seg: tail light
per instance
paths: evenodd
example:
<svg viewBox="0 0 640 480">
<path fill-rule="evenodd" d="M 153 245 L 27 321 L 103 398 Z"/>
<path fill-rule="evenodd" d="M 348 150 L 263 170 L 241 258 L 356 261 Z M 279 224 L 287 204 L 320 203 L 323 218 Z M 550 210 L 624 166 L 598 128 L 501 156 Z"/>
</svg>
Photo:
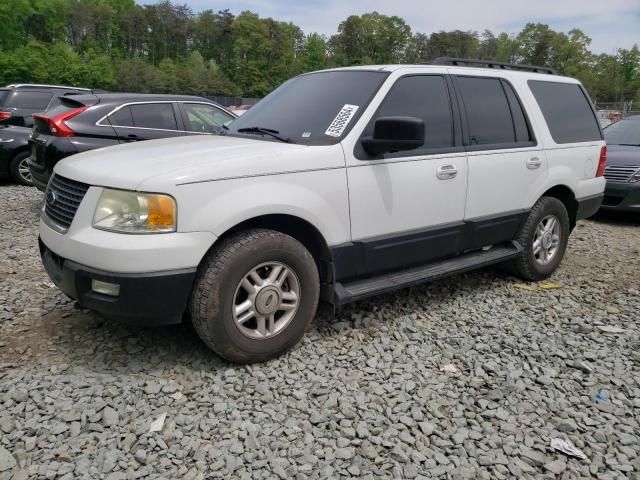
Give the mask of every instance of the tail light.
<svg viewBox="0 0 640 480">
<path fill-rule="evenodd" d="M 606 145 L 602 146 L 600 154 L 599 161 L 596 173 L 596 177 L 600 177 L 604 175 L 606 166 L 607 153 L 607 149 Z"/>
<path fill-rule="evenodd" d="M 70 119 L 85 111 L 88 107 L 86 105 L 81 107 L 68 111 L 52 117 L 48 117 L 43 114 L 34 114 L 33 117 L 46 123 L 52 135 L 60 137 L 71 137 L 75 135 L 75 132 L 65 123 Z"/>
<path fill-rule="evenodd" d="M 12 112 L 10 111 L 0 111 L 0 121 L 3 121 L 8 119 L 11 118 L 12 114 Z"/>
</svg>

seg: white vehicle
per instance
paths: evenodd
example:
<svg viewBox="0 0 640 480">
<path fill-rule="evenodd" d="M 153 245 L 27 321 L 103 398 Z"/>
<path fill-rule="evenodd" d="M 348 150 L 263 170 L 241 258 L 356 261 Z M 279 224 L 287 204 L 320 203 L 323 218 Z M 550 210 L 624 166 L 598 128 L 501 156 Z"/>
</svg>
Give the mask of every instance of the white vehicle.
<svg viewBox="0 0 640 480">
<path fill-rule="evenodd" d="M 509 261 L 515 272 L 529 281 L 547 278 L 558 268 L 575 222 L 596 212 L 602 203 L 606 149 L 593 105 L 579 82 L 542 68 L 443 58 L 431 65 L 397 65 L 344 68 L 304 74 L 288 81 L 230 125 L 224 135 L 173 138 L 112 147 L 74 155 L 59 163 L 49 184 L 40 224 L 40 244 L 44 266 L 59 288 L 82 305 L 109 317 L 153 325 L 180 322 L 188 314 L 204 342 L 223 357 L 236 363 L 261 361 L 277 356 L 296 344 L 313 318 L 319 299 L 338 305 L 491 264 Z"/>
</svg>

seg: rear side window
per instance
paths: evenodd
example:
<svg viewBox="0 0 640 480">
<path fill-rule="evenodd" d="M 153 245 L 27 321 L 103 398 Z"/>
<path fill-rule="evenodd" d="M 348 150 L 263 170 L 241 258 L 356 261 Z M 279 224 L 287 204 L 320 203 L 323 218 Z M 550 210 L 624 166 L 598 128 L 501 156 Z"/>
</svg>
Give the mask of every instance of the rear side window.
<svg viewBox="0 0 640 480">
<path fill-rule="evenodd" d="M 457 82 L 463 101 L 467 117 L 469 133 L 470 146 L 504 144 L 516 143 L 516 130 L 511 111 L 510 104 L 500 79 L 494 78 L 466 77 L 458 76 Z M 524 116 L 518 103 L 520 122 L 524 121 Z"/>
<path fill-rule="evenodd" d="M 419 149 L 411 150 L 410 155 L 417 155 L 425 149 L 450 147 L 454 145 L 452 115 L 449 94 L 446 82 L 442 76 L 434 75 L 405 76 L 396 81 L 380 106 L 378 110 L 363 133 L 363 136 L 372 136 L 375 122 L 378 118 L 390 116 L 408 116 L 423 119 L 425 126 L 425 145 Z"/>
<path fill-rule="evenodd" d="M 23 90 L 21 91 L 17 91 L 9 101 L 11 107 L 20 108 L 40 110 L 44 110 L 47 106 L 53 96 L 53 94 L 49 92 L 43 92 Z"/>
<path fill-rule="evenodd" d="M 134 126 L 137 127 L 170 130 L 178 130 L 177 122 L 174 111 L 173 104 L 169 103 L 156 103 L 154 104 L 135 104 L 130 106 Z"/>
<path fill-rule="evenodd" d="M 109 116 L 108 119 L 111 125 L 114 126 L 133 127 L 133 121 L 130 108 L 129 106 L 124 106 Z"/>
<path fill-rule="evenodd" d="M 529 142 L 533 141 L 533 137 L 529 128 L 523 108 L 512 86 L 506 82 L 502 82 L 511 110 L 516 140 L 516 142 Z"/>
<path fill-rule="evenodd" d="M 541 109 L 553 139 L 557 144 L 597 141 L 602 139 L 600 128 L 588 98 L 580 86 L 576 84 L 553 82 L 534 80 L 529 80 L 528 84 Z"/>
</svg>

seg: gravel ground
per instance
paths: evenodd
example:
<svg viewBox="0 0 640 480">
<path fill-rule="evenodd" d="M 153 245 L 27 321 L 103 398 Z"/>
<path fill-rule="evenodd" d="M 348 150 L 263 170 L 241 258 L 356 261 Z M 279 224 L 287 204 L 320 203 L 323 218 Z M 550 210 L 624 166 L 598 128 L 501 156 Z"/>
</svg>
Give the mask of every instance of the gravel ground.
<svg viewBox="0 0 640 480">
<path fill-rule="evenodd" d="M 638 217 L 607 217 L 580 223 L 572 235 L 566 259 L 550 284 L 523 284 L 495 268 L 354 304 L 335 315 L 323 308 L 310 332 L 296 349 L 281 359 L 245 368 L 227 364 L 206 349 L 188 325 L 151 329 L 129 328 L 108 322 L 75 306 L 52 285 L 41 267 L 37 249 L 37 220 L 41 195 L 36 190 L 6 184 L 0 185 L 0 434 L 0 479 L 148 478 L 430 478 L 593 478 L 640 479 L 640 287 Z M 572 458 L 549 448 L 552 438 L 570 439 L 588 458 Z M 162 431 L 149 433 L 151 423 L 166 413 Z"/>
</svg>

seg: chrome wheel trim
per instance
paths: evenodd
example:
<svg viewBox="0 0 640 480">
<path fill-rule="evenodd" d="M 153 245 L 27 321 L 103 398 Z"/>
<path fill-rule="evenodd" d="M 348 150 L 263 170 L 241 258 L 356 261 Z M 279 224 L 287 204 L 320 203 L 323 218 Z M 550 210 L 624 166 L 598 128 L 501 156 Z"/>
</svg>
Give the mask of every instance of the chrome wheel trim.
<svg viewBox="0 0 640 480">
<path fill-rule="evenodd" d="M 243 276 L 235 291 L 232 308 L 233 321 L 241 333 L 249 338 L 261 340 L 274 337 L 288 326 L 295 316 L 300 303 L 301 295 L 300 281 L 292 268 L 283 263 L 274 261 L 263 263 L 253 268 Z"/>
<path fill-rule="evenodd" d="M 555 215 L 547 215 L 539 222 L 534 234 L 532 247 L 534 259 L 541 265 L 546 265 L 554 259 L 559 249 L 561 236 L 560 221 Z"/>
<path fill-rule="evenodd" d="M 18 164 L 18 173 L 22 180 L 26 182 L 32 183 L 32 176 L 29 167 L 28 162 L 28 158 L 30 157 L 26 157 L 22 159 L 21 159 Z"/>
</svg>

